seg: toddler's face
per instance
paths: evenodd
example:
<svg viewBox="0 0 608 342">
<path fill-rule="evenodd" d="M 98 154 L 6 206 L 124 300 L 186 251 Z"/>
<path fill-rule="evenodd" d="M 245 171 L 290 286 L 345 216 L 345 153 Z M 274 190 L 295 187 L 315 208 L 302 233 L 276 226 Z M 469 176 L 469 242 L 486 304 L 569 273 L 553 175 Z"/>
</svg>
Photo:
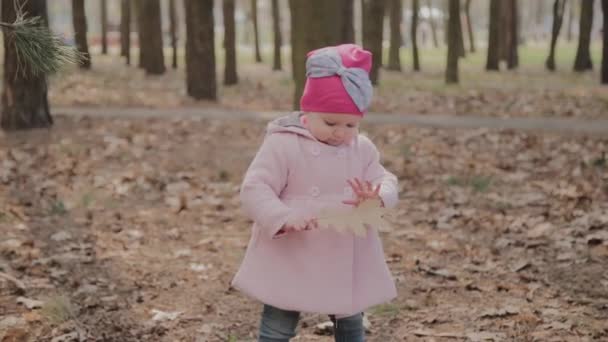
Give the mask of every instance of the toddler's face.
<svg viewBox="0 0 608 342">
<path fill-rule="evenodd" d="M 358 128 L 362 117 L 357 115 L 321 113 L 307 113 L 304 119 L 306 127 L 316 139 L 322 142 L 333 146 L 337 146 L 342 144 L 349 143 L 358 133 Z"/>
</svg>

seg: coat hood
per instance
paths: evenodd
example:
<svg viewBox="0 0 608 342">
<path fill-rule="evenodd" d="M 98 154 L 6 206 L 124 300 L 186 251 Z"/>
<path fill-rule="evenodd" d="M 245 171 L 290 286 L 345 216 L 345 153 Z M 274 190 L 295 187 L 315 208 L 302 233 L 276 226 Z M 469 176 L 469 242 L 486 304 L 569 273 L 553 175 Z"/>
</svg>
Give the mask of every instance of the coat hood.
<svg viewBox="0 0 608 342">
<path fill-rule="evenodd" d="M 275 133 L 292 133 L 300 135 L 311 139 L 316 140 L 307 128 L 302 125 L 301 118 L 304 112 L 293 112 L 289 114 L 276 119 L 270 122 L 267 126 L 266 133 L 267 135 Z"/>
</svg>

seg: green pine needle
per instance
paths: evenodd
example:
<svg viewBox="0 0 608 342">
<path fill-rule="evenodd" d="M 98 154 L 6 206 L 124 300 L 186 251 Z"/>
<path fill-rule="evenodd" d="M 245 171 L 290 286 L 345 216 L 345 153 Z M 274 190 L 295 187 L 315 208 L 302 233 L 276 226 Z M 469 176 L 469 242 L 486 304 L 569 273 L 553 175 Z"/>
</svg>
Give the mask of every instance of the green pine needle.
<svg viewBox="0 0 608 342">
<path fill-rule="evenodd" d="M 75 49 L 65 44 L 58 36 L 54 34 L 43 24 L 41 17 L 24 18 L 23 15 L 18 15 L 16 21 L 12 24 L 0 23 L 0 26 L 8 28 L 8 38 L 13 40 L 17 55 L 19 68 L 23 76 L 27 76 L 30 73 L 34 76 L 53 74 L 60 70 L 64 65 L 79 63 L 84 56 Z"/>
</svg>

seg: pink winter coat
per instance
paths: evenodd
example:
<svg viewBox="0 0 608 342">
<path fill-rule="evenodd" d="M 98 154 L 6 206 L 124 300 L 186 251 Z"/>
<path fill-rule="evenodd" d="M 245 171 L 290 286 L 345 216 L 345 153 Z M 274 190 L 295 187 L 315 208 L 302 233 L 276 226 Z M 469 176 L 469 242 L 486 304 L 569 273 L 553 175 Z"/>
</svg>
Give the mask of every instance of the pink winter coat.
<svg viewBox="0 0 608 342">
<path fill-rule="evenodd" d="M 244 212 L 254 220 L 252 235 L 244 259 L 232 283 L 234 287 L 264 303 L 286 310 L 343 315 L 355 314 L 371 306 L 390 300 L 397 295 L 394 283 L 385 261 L 381 241 L 376 230 L 370 228 L 366 237 L 358 237 L 349 233 L 340 233 L 331 229 L 317 229 L 276 235 L 288 218 L 312 218 L 324 207 L 345 207 L 342 201 L 353 198 L 352 190 L 345 180 L 357 177 L 382 186 L 380 194 L 386 207 L 394 207 L 398 200 L 397 178 L 383 168 L 379 161 L 379 154 L 374 144 L 366 136 L 359 135 L 350 145 L 332 146 L 319 142 L 300 123 L 299 112 L 270 122 L 263 143 L 245 175 L 240 194 Z"/>
</svg>

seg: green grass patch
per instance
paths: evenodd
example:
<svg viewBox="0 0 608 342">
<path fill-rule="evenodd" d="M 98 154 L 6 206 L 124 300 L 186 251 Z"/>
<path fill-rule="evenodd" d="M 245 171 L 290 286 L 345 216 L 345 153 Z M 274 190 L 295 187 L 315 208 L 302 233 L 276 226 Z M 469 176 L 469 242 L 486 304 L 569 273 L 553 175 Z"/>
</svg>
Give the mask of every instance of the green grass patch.
<svg viewBox="0 0 608 342">
<path fill-rule="evenodd" d="M 50 214 L 53 215 L 64 215 L 68 212 L 66 207 L 63 201 L 59 200 L 56 200 L 51 203 L 50 210 Z"/>
<path fill-rule="evenodd" d="M 387 303 L 389 304 L 383 304 L 379 305 L 372 309 L 371 314 L 375 316 L 394 316 L 398 314 L 400 310 L 398 306 L 395 304 Z"/>
<path fill-rule="evenodd" d="M 49 320 L 53 324 L 57 325 L 67 321 L 76 317 L 74 308 L 69 299 L 65 296 L 59 296 L 51 297 L 45 300 L 40 312 L 41 315 Z"/>
<path fill-rule="evenodd" d="M 489 188 L 492 183 L 492 177 L 484 175 L 473 175 L 468 177 L 450 176 L 446 182 L 450 186 L 469 187 L 475 192 L 487 192 Z"/>
</svg>

